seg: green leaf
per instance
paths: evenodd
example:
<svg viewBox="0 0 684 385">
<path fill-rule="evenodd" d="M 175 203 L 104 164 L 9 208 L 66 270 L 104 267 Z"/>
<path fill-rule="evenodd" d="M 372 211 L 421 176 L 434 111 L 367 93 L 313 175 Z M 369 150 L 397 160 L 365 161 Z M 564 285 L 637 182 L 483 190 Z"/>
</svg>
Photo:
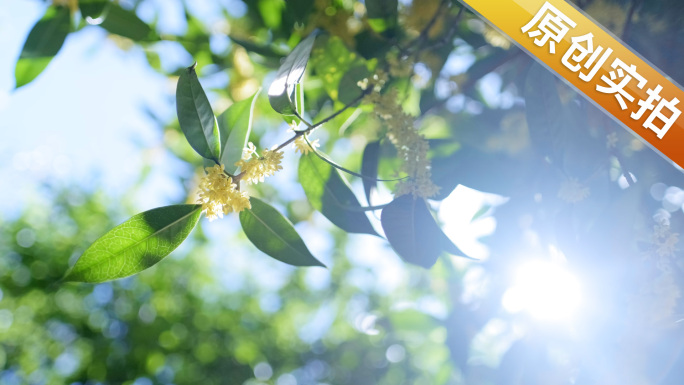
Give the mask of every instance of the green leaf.
<svg viewBox="0 0 684 385">
<path fill-rule="evenodd" d="M 104 20 L 104 16 L 105 10 L 110 2 L 105 0 L 79 0 L 78 3 L 79 9 L 83 18 L 85 18 L 88 24 L 100 24 Z M 103 20 L 98 20 L 101 16 Z"/>
<path fill-rule="evenodd" d="M 125 37 L 135 41 L 154 41 L 158 39 L 152 28 L 139 18 L 134 11 L 124 9 L 115 3 L 109 3 L 107 7 L 102 14 L 103 20 L 99 25 L 110 33 Z"/>
<path fill-rule="evenodd" d="M 241 211 L 239 216 L 242 227 L 248 239 L 260 250 L 270 256 L 285 263 L 296 266 L 325 266 L 312 255 L 290 221 L 270 205 L 259 199 L 251 197 L 250 201 L 252 208 Z"/>
<path fill-rule="evenodd" d="M 182 130 L 189 143 L 196 152 L 205 158 L 219 161 L 221 147 L 218 125 L 207 97 L 197 77 L 195 70 L 195 64 L 182 72 L 179 78 L 176 93 L 176 103 L 178 119 Z"/>
<path fill-rule="evenodd" d="M 295 85 L 301 82 L 304 74 L 317 33 L 315 30 L 308 37 L 298 44 L 286 58 L 280 67 L 273 82 L 269 88 L 268 93 L 270 103 L 274 110 L 282 114 L 293 115 L 295 111 L 293 96 L 295 92 Z"/>
<path fill-rule="evenodd" d="M 50 7 L 41 19 L 34 25 L 25 42 L 15 68 L 16 89 L 29 83 L 37 77 L 48 65 L 54 56 L 58 53 L 71 29 L 69 8 L 64 7 Z"/>
<path fill-rule="evenodd" d="M 233 165 L 241 159 L 243 148 L 247 145 L 252 127 L 254 107 L 260 90 L 258 90 L 253 96 L 244 100 L 235 103 L 220 115 L 218 119 L 218 125 L 221 143 L 220 162 L 224 165 L 226 170 L 232 173 L 237 168 Z"/>
<path fill-rule="evenodd" d="M 257 5 L 261 16 L 265 26 L 271 29 L 278 29 L 282 22 L 282 13 L 286 5 L 285 0 L 258 0 Z"/>
<path fill-rule="evenodd" d="M 352 233 L 362 233 L 374 235 L 378 235 L 372 226 L 362 207 L 346 182 L 341 176 L 337 170 L 314 154 L 309 154 L 301 157 L 299 165 L 299 180 L 312 207 L 319 211 L 334 224 L 346 231 Z"/>
<path fill-rule="evenodd" d="M 362 157 L 361 174 L 372 178 L 374 179 L 368 179 L 366 178 L 362 179 L 364 188 L 364 190 L 369 206 L 371 203 L 371 192 L 377 185 L 378 168 L 379 162 L 380 142 L 378 141 L 368 143 L 364 149 Z"/>
<path fill-rule="evenodd" d="M 415 198 L 411 195 L 403 195 L 394 200 L 381 211 L 381 223 L 388 241 L 399 256 L 407 262 L 428 268 L 435 264 L 440 254 L 444 252 L 456 255 L 464 256 L 463 252 L 459 250 L 443 232 L 433 217 L 424 199 Z"/>
<path fill-rule="evenodd" d="M 178 247 L 187 237 L 200 218 L 201 210 L 201 205 L 173 205 L 153 209 L 136 215 L 111 230 L 93 243 L 81 256 L 76 263 L 65 275 L 64 280 L 95 283 L 126 277 L 144 270 L 156 264 Z"/>
</svg>

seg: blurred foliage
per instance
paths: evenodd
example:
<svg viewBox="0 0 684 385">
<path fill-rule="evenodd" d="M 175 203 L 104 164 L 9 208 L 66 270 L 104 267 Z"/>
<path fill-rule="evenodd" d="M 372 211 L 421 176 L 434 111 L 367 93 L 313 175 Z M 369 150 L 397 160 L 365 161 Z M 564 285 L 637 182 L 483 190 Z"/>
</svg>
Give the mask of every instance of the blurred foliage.
<svg viewBox="0 0 684 385">
<path fill-rule="evenodd" d="M 66 7 L 84 16 L 75 28 L 64 18 L 58 30 L 79 33 L 90 28 L 104 28 L 123 50 L 143 50 L 152 68 L 175 79 L 187 65 L 166 58 L 162 47 L 170 45 L 188 53 L 197 61 L 200 80 L 212 84 L 206 91 L 217 113 L 247 98 L 272 80 L 282 58 L 316 27 L 326 32 L 314 48 L 304 91 L 306 119 L 319 122 L 355 98 L 353 85 L 380 67 L 395 71 L 388 84 L 429 141 L 433 180 L 443 188 L 431 203 L 443 221 L 460 215 L 445 208 L 462 197 L 459 185 L 509 198 L 506 202 L 477 207 L 472 222 L 496 219 L 496 230 L 481 241 L 488 247 L 487 258 L 475 263 L 442 256 L 430 270 L 403 264 L 369 235 L 347 235 L 313 212 L 300 186 L 267 184 L 256 186 L 254 194 L 277 206 L 298 227 L 320 227 L 302 237 L 306 243 L 331 238 L 328 273 L 319 268 L 294 270 L 243 246 L 245 238 L 235 230 L 219 240 L 205 235 L 206 221 L 169 260 L 133 278 L 97 285 L 63 285 L 57 281 L 87 246 L 126 215 L 99 192 L 81 191 L 78 186 L 56 192 L 51 206 L 32 205 L 18 218 L 3 219 L 0 227 L 0 384 L 120 383 L 324 384 L 679 384 L 684 368 L 681 293 L 684 277 L 678 236 L 683 228 L 684 180 L 683 174 L 522 53 L 497 32 L 453 1 L 252 0 L 215 2 L 213 17 L 201 16 L 190 2 L 180 1 L 186 32 L 175 36 L 159 29 L 155 21 L 162 17 L 162 2 L 143 0 L 116 3 L 60 1 L 46 9 L 48 16 Z M 577 0 L 579 6 L 679 83 L 684 83 L 684 68 L 678 46 L 684 33 L 681 1 Z M 510 314 L 500 304 L 516 267 L 534 256 L 547 258 L 555 252 L 563 255 L 583 280 L 586 313 L 569 325 L 542 324 L 522 313 Z M 349 169 L 364 169 L 361 156 L 368 142 L 379 158 L 371 161 L 382 178 L 397 178 L 396 150 L 385 140 L 386 129 L 364 104 L 344 111 L 314 133 L 324 142 L 321 150 Z M 267 148 L 282 139 L 287 126 L 263 96 L 257 100 L 251 140 Z M 167 147 L 179 158 L 200 167 L 201 163 L 183 137 L 177 121 L 161 122 Z M 220 250 L 221 264 L 237 269 L 238 252 L 259 270 L 276 271 L 276 279 L 250 272 L 233 286 L 217 267 L 216 250 Z M 394 182 L 367 187 L 372 204 L 386 204 Z M 19 87 L 38 75 L 34 70 L 15 73 Z M 41 70 L 57 52 L 51 49 L 36 55 Z M 411 53 L 409 66 L 397 65 L 397 53 Z M 99 20 L 98 3 L 117 18 Z M 155 11 L 143 22 L 136 12 L 142 8 Z M 181 180 L 192 200 L 193 180 Z M 399 283 L 388 284 L 379 277 L 392 274 Z M 351 178 L 360 192 L 362 181 Z M 312 284 L 320 274 L 324 284 Z"/>
</svg>

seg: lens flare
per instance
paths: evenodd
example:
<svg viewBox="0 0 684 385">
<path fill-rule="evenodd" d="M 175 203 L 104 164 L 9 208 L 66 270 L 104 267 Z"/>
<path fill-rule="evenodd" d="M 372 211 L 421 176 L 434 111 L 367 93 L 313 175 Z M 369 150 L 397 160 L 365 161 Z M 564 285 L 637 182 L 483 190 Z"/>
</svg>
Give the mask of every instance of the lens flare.
<svg viewBox="0 0 684 385">
<path fill-rule="evenodd" d="M 545 261 L 532 261 L 521 266 L 516 272 L 514 283 L 505 293 L 502 299 L 502 305 L 510 313 L 525 311 L 536 319 L 548 321 L 561 321 L 571 319 L 577 312 L 581 303 L 581 289 L 580 284 L 576 277 L 562 264 Z"/>
</svg>

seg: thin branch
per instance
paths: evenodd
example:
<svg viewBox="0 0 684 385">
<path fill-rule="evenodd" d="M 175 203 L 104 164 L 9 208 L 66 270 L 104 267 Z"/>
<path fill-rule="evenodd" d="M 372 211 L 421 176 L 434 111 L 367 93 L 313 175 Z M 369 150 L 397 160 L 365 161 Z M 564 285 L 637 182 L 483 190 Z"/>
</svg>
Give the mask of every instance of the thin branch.
<svg viewBox="0 0 684 385">
<path fill-rule="evenodd" d="M 408 55 L 408 52 L 413 46 L 422 42 L 428 37 L 430 31 L 436 22 L 442 12 L 442 9 L 448 4 L 448 0 L 442 0 L 438 7 L 436 11 L 426 26 L 422 29 L 420 34 L 417 38 L 412 41 L 405 47 L 400 49 L 400 58 Z"/>
<path fill-rule="evenodd" d="M 296 140 L 298 137 L 302 135 L 305 131 L 297 131 L 294 136 L 289 139 L 278 146 L 274 151 L 279 151 Z"/>
<path fill-rule="evenodd" d="M 316 128 L 333 119 L 342 113 L 362 100 L 372 89 L 370 86 L 369 88 L 365 90 L 356 98 L 339 110 L 315 124 L 311 124 L 295 111 L 294 110 L 294 115 L 302 122 L 307 126 L 307 130 L 296 131 L 294 136 L 289 139 L 278 146 L 274 151 L 278 151 L 282 149 L 293 142 L 299 137 L 305 134 L 310 132 Z"/>
<path fill-rule="evenodd" d="M 333 119 L 351 107 L 358 103 L 367 95 L 374 89 L 370 86 L 365 90 L 357 97 L 348 104 L 339 110 L 335 112 L 326 118 L 312 125 L 307 131 L 311 130 L 318 127 L 327 122 Z"/>
<path fill-rule="evenodd" d="M 462 86 L 458 88 L 458 93 L 463 94 L 475 85 L 481 78 L 495 70 L 509 61 L 523 55 L 523 50 L 518 50 L 513 53 L 502 57 L 501 59 L 491 63 L 482 69 L 481 76 L 477 76 L 466 80 Z M 420 114 L 418 118 L 422 118 L 433 110 L 443 107 L 451 98 L 453 95 L 438 101 Z"/>
<path fill-rule="evenodd" d="M 441 47 L 451 41 L 455 35 L 458 30 L 459 24 L 460 24 L 460 20 L 465 10 L 465 6 L 461 6 L 461 7 L 451 23 L 451 28 L 444 36 L 434 43 L 421 48 L 421 51 L 430 50 Z"/>
</svg>

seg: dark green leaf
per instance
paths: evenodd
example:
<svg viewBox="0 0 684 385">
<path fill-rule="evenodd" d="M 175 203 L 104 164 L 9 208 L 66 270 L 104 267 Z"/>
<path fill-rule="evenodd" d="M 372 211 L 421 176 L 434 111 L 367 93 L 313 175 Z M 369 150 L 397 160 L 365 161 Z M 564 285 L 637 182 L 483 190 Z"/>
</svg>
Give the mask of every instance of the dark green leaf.
<svg viewBox="0 0 684 385">
<path fill-rule="evenodd" d="M 379 156 L 380 148 L 380 142 L 378 141 L 367 143 L 362 156 L 361 174 L 375 179 L 362 179 L 367 200 L 369 205 L 371 204 L 371 193 L 372 189 L 376 188 L 377 184 L 376 180 L 378 175 Z"/>
<path fill-rule="evenodd" d="M 239 216 L 242 227 L 248 239 L 261 251 L 274 258 L 291 265 L 298 266 L 325 266 L 312 255 L 290 221 L 274 208 L 261 200 L 252 197 L 250 200 L 252 208 L 241 211 Z"/>
<path fill-rule="evenodd" d="M 102 14 L 103 20 L 99 25 L 110 33 L 125 37 L 137 41 L 153 41 L 158 39 L 151 27 L 144 22 L 136 15 L 134 11 L 124 9 L 114 3 L 110 3 Z"/>
<path fill-rule="evenodd" d="M 309 154 L 301 157 L 299 165 L 299 179 L 308 199 L 313 207 L 320 212 L 334 224 L 346 231 L 352 233 L 362 233 L 377 235 L 356 197 L 338 171 L 330 165 L 313 154 Z"/>
<path fill-rule="evenodd" d="M 280 67 L 273 82 L 269 88 L 268 94 L 271 106 L 279 113 L 290 115 L 294 114 L 294 103 L 293 96 L 295 92 L 295 86 L 302 80 L 317 33 L 314 30 L 308 37 L 298 44 L 286 58 Z"/>
<path fill-rule="evenodd" d="M 68 8 L 64 7 L 50 7 L 42 18 L 34 25 L 25 42 L 15 68 L 16 89 L 27 84 L 33 80 L 45 69 L 52 59 L 58 52 L 62 46 L 71 28 L 70 23 L 70 14 Z"/>
<path fill-rule="evenodd" d="M 241 159 L 243 149 L 247 144 L 251 131 L 254 106 L 260 90 L 251 97 L 233 104 L 219 116 L 218 123 L 221 145 L 221 154 L 220 161 L 225 167 L 226 171 L 232 172 L 237 168 L 233 165 Z"/>
<path fill-rule="evenodd" d="M 218 160 L 220 155 L 221 148 L 218 125 L 207 97 L 197 77 L 195 70 L 195 64 L 182 72 L 179 78 L 176 93 L 176 103 L 178 119 L 182 130 L 193 149 L 204 158 Z"/>
<path fill-rule="evenodd" d="M 160 261 L 174 250 L 185 240 L 200 218 L 201 210 L 201 205 L 173 205 L 154 209 L 135 215 L 110 231 L 94 242 L 82 255 L 75 264 L 67 273 L 63 280 L 96 283 L 126 277 L 147 269 Z"/>
<path fill-rule="evenodd" d="M 381 221 L 386 237 L 395 251 L 407 262 L 428 268 L 434 264 L 441 253 L 445 252 L 451 254 L 464 256 L 463 252 L 460 251 L 442 231 L 430 212 L 425 200 L 416 198 L 411 195 L 404 195 L 394 200 L 382 210 Z"/>
<path fill-rule="evenodd" d="M 110 2 L 106 0 L 79 0 L 78 3 L 79 9 L 83 18 L 85 18 L 88 24 L 100 24 L 102 20 L 97 20 L 102 17 L 105 10 Z"/>
<path fill-rule="evenodd" d="M 366 5 L 367 13 L 368 18 L 396 18 L 398 11 L 398 0 L 366 0 L 365 5 Z"/>
</svg>

